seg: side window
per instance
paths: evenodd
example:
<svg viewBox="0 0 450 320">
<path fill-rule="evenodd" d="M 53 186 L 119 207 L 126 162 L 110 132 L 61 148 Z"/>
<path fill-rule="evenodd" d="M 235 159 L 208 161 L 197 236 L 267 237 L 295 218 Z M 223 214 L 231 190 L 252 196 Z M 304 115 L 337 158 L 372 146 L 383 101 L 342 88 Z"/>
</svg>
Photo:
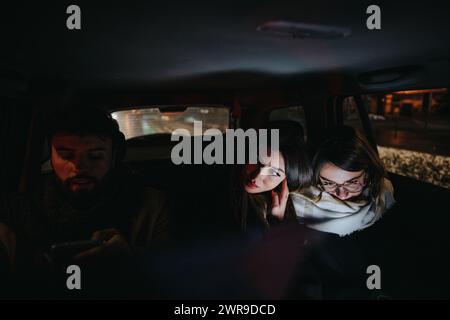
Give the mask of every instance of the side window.
<svg viewBox="0 0 450 320">
<path fill-rule="evenodd" d="M 343 122 L 344 124 L 352 127 L 358 130 L 362 133 L 364 134 L 364 130 L 356 104 L 353 97 L 349 97 L 345 99 L 344 98 L 342 107 L 343 117 Z"/>
<path fill-rule="evenodd" d="M 269 116 L 269 121 L 290 120 L 299 123 L 302 127 L 304 134 L 304 138 L 306 142 L 307 138 L 307 131 L 305 114 L 303 106 L 290 106 L 288 107 L 284 107 L 272 110 Z"/>
<path fill-rule="evenodd" d="M 450 103 L 449 88 L 440 88 L 438 89 L 414 90 L 393 92 L 384 94 L 368 95 L 363 95 L 362 99 L 369 116 L 380 156 L 386 166 L 388 171 L 450 189 Z M 349 120 L 346 124 L 358 127 L 356 123 Z M 353 98 L 347 98 L 347 103 L 354 105 Z"/>
</svg>

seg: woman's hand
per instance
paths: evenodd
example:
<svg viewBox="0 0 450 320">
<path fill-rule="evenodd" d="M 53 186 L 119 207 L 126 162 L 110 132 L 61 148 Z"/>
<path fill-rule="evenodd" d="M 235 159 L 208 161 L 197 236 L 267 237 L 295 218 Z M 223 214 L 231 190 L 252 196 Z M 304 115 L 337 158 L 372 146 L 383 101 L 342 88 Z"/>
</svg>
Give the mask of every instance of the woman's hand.
<svg viewBox="0 0 450 320">
<path fill-rule="evenodd" d="M 284 218 L 287 202 L 289 195 L 289 190 L 287 184 L 287 179 L 284 179 L 281 184 L 281 191 L 279 194 L 273 190 L 272 191 L 272 205 L 271 214 L 276 217 L 280 220 L 283 220 Z"/>
<path fill-rule="evenodd" d="M 102 245 L 90 249 L 78 254 L 74 259 L 76 261 L 84 261 L 96 257 L 108 256 L 119 255 L 128 255 L 131 253 L 131 249 L 128 244 L 124 237 L 115 229 L 105 229 L 94 232 L 91 239 L 96 240 L 102 241 Z"/>
</svg>

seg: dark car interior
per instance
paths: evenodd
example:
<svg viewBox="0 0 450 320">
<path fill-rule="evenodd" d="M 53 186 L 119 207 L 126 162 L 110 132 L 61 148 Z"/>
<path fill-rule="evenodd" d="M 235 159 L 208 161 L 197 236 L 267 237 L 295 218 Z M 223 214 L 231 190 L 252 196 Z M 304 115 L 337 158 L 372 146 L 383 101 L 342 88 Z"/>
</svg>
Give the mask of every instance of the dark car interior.
<svg viewBox="0 0 450 320">
<path fill-rule="evenodd" d="M 350 97 L 354 98 L 360 129 L 376 149 L 379 141 L 362 99 L 364 95 L 379 95 L 408 90 L 419 90 L 450 87 L 450 22 L 445 1 L 432 1 L 425 4 L 381 1 L 382 30 L 367 30 L 365 22 L 370 1 L 257 1 L 197 2 L 183 1 L 116 3 L 77 1 L 82 13 L 82 30 L 68 30 L 65 25 L 67 1 L 50 4 L 9 5 L 2 9 L 1 26 L 2 51 L 0 55 L 0 106 L 1 193 L 30 191 L 48 159 L 43 128 L 44 119 L 54 110 L 67 103 L 88 104 L 110 111 L 143 109 L 149 106 L 161 106 L 160 115 L 170 117 L 181 106 L 219 106 L 227 109 L 229 129 L 261 128 L 276 120 L 296 122 L 304 131 L 307 144 L 314 149 L 323 130 L 346 122 L 345 100 Z M 171 161 L 170 152 L 174 145 L 169 132 L 139 136 L 128 139 L 125 162 L 147 185 L 165 191 L 172 216 L 172 248 L 155 270 L 161 273 L 160 284 L 172 285 L 153 298 L 210 298 L 225 297 L 278 298 L 284 296 L 276 290 L 267 295 L 263 288 L 258 293 L 227 287 L 226 260 L 237 258 L 230 254 L 239 245 L 225 239 L 236 230 L 230 210 L 230 188 L 234 166 L 223 164 L 176 165 Z M 449 189 L 389 171 L 395 194 L 396 204 L 379 223 L 352 237 L 363 249 L 373 263 L 383 265 L 384 294 L 393 299 L 448 299 L 450 295 L 450 244 L 448 233 L 450 219 L 448 207 Z M 273 26 L 272 21 L 297 22 L 336 27 L 341 33 L 325 33 L 300 30 L 298 25 L 279 29 Z M 301 124 L 291 116 L 276 118 L 274 111 L 301 106 L 304 117 Z M 216 258 L 207 255 L 221 250 L 224 256 Z M 218 242 L 215 249 L 195 249 Z M 448 179 L 449 169 L 447 160 L 443 175 Z M 273 269 L 265 273 L 277 277 Z M 301 241 L 293 237 L 282 241 Z M 218 276 L 207 268 L 216 269 Z M 290 268 L 287 257 L 286 270 Z"/>
</svg>

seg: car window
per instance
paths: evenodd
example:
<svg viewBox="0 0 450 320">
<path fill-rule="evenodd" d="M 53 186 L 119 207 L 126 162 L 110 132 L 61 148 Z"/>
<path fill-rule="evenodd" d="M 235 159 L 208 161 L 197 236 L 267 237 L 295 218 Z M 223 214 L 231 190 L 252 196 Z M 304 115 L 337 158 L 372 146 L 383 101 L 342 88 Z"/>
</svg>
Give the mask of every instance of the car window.
<svg viewBox="0 0 450 320">
<path fill-rule="evenodd" d="M 202 131 L 213 128 L 221 130 L 223 133 L 229 126 L 229 108 L 222 106 L 191 106 L 187 107 L 171 106 L 149 106 L 132 109 L 120 110 L 111 113 L 112 117 L 117 120 L 121 131 L 122 131 L 127 139 L 156 134 L 170 134 L 177 129 L 185 129 L 189 131 L 192 136 L 198 135 L 198 132 L 194 132 L 194 121 L 202 121 Z M 168 110 L 163 112 L 160 110 Z"/>
<path fill-rule="evenodd" d="M 349 97 L 345 99 L 344 98 L 342 105 L 343 119 L 343 123 L 356 129 L 363 133 L 364 133 L 364 129 L 362 123 L 359 112 L 358 112 L 356 104 L 353 97 Z"/>
<path fill-rule="evenodd" d="M 269 116 L 269 121 L 288 120 L 294 121 L 298 123 L 302 126 L 304 134 L 304 139 L 307 140 L 307 132 L 305 112 L 303 106 L 290 106 L 288 107 L 284 107 L 272 110 Z"/>
<path fill-rule="evenodd" d="M 435 89 L 400 91 L 383 94 L 362 95 L 362 99 L 369 116 L 380 156 L 389 171 L 398 174 L 438 185 L 450 189 L 450 147 L 448 143 L 450 139 L 450 99 L 448 87 Z M 350 125 L 358 129 L 362 128 L 358 113 L 354 111 L 352 116 L 345 113 L 356 108 L 353 98 L 346 98 L 343 106 L 344 114 L 344 124 Z"/>
</svg>

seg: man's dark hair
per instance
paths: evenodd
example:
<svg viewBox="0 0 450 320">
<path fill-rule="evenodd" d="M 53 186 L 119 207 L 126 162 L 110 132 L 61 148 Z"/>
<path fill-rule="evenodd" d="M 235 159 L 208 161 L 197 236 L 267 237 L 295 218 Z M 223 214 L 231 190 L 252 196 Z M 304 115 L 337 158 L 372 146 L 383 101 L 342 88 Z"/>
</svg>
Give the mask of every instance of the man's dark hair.
<svg viewBox="0 0 450 320">
<path fill-rule="evenodd" d="M 79 107 L 62 108 L 54 112 L 48 119 L 46 131 L 46 136 L 49 146 L 54 135 L 60 133 L 67 133 L 82 136 L 92 135 L 105 138 L 111 138 L 113 143 L 113 149 L 116 153 L 116 157 L 120 160 L 124 158 L 124 143 L 125 139 L 116 120 L 112 118 L 111 114 L 104 110 L 94 107 Z"/>
<path fill-rule="evenodd" d="M 107 137 L 114 140 L 119 131 L 119 127 L 118 124 L 107 111 L 92 107 L 74 107 L 70 108 L 63 108 L 53 113 L 50 118 L 47 127 L 47 137 L 50 142 L 55 134 L 64 132 L 82 136 L 87 135 L 95 135 L 101 137 Z"/>
</svg>

